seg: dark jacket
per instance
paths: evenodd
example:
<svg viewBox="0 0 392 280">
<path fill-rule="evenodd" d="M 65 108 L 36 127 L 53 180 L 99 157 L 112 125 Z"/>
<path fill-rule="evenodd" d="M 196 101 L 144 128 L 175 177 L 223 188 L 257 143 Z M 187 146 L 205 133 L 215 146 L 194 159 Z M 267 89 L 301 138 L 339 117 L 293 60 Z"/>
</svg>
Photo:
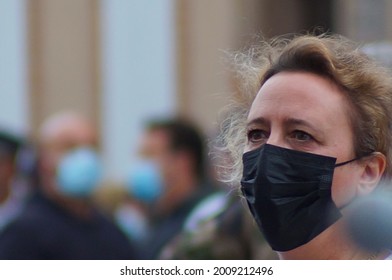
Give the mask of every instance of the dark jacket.
<svg viewBox="0 0 392 280">
<path fill-rule="evenodd" d="M 98 211 L 94 212 L 93 217 L 89 220 L 83 220 L 71 214 L 41 194 L 37 193 L 27 203 L 23 211 L 0 235 L 0 259 L 32 259 L 47 260 L 52 259 L 56 260 L 75 259 L 133 259 L 138 258 L 134 250 L 126 237 L 111 221 Z"/>
</svg>

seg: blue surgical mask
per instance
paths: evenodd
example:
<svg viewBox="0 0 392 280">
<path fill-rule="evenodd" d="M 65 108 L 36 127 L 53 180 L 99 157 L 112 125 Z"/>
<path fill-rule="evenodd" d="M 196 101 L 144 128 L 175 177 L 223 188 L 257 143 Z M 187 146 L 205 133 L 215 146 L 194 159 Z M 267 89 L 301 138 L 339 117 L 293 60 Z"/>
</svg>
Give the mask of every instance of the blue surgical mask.
<svg viewBox="0 0 392 280">
<path fill-rule="evenodd" d="M 129 174 L 127 178 L 126 185 L 128 191 L 134 198 L 147 203 L 151 203 L 161 196 L 163 192 L 163 185 L 162 178 L 159 166 L 156 162 L 149 160 L 141 160 L 134 166 L 130 170 Z"/>
<path fill-rule="evenodd" d="M 91 195 L 98 185 L 101 177 L 101 164 L 98 155 L 92 148 L 86 147 L 82 147 L 73 150 L 64 155 L 60 161 L 57 170 L 57 184 L 60 192 L 67 196 L 76 197 L 87 197 Z"/>
</svg>

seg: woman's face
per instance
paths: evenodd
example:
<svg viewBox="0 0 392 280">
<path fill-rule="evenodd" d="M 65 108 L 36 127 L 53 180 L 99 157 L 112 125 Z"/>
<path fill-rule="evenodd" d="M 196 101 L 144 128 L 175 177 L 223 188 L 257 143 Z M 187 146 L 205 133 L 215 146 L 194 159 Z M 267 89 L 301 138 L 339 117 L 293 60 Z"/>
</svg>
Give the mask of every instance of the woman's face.
<svg viewBox="0 0 392 280">
<path fill-rule="evenodd" d="M 252 150 L 266 143 L 290 149 L 328 156 L 337 158 L 337 164 L 355 158 L 353 143 L 353 132 L 348 115 L 349 106 L 340 89 L 328 79 L 311 73 L 301 72 L 281 72 L 267 80 L 258 93 L 250 109 L 247 122 L 247 143 L 245 152 Z M 338 208 L 347 205 L 357 196 L 357 187 L 361 172 L 360 164 L 356 161 L 335 169 L 332 184 L 332 198 Z"/>
</svg>

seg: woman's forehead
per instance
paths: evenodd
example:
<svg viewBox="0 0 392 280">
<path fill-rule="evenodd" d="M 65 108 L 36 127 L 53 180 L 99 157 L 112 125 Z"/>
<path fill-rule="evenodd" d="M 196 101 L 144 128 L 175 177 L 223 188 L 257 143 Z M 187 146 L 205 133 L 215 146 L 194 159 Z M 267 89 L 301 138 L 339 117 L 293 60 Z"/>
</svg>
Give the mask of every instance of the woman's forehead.
<svg viewBox="0 0 392 280">
<path fill-rule="evenodd" d="M 329 80 L 320 76 L 311 73 L 299 72 L 283 72 L 273 76 L 265 82 L 259 91 L 251 107 L 248 117 L 248 121 L 252 121 L 252 119 L 280 115 L 286 118 L 294 118 L 298 119 L 305 118 L 330 118 L 334 119 L 338 117 L 343 118 L 347 118 L 347 114 L 345 114 L 346 101 L 343 94 L 339 88 Z"/>
</svg>

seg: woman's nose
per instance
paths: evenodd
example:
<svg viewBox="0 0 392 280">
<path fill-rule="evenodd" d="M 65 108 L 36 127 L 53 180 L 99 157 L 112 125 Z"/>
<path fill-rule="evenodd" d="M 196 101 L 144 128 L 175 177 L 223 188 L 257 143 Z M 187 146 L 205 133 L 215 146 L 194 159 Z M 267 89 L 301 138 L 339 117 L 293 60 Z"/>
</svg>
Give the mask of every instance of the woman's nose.
<svg viewBox="0 0 392 280">
<path fill-rule="evenodd" d="M 284 148 L 286 148 L 290 149 L 289 143 L 286 142 L 284 135 L 281 131 L 277 130 L 273 131 L 271 131 L 270 135 L 266 143 L 272 145 Z"/>
</svg>

